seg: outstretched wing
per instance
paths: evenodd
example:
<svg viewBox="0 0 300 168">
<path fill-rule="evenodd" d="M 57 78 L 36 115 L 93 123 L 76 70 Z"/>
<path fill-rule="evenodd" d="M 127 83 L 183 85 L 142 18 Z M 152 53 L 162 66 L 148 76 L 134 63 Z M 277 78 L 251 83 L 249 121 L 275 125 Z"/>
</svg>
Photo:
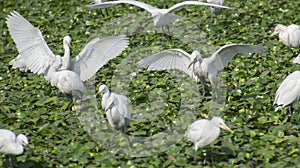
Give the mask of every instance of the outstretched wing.
<svg viewBox="0 0 300 168">
<path fill-rule="evenodd" d="M 113 1 L 97 3 L 92 5 L 88 5 L 85 7 L 93 9 L 98 8 L 107 8 L 115 5 L 122 4 L 130 4 L 136 6 L 137 6 L 145 10 L 146 10 L 152 14 L 152 13 L 157 11 L 160 10 L 150 5 L 143 2 L 141 2 L 133 0 L 120 0 L 116 1 Z"/>
<path fill-rule="evenodd" d="M 222 70 L 235 55 L 240 54 L 259 53 L 260 53 L 268 48 L 265 47 L 263 46 L 244 44 L 229 44 L 231 45 L 227 45 L 223 46 L 215 52 L 213 54 L 210 58 L 206 58 L 208 59 L 208 67 L 213 68 L 218 71 Z"/>
<path fill-rule="evenodd" d="M 13 11 L 7 18 L 6 22 L 8 26 L 9 31 L 13 39 L 16 44 L 19 53 L 23 59 L 27 68 L 34 73 L 40 74 L 44 73 L 51 63 L 55 60 L 55 56 L 46 43 L 39 29 L 35 27 L 29 22 L 25 18 L 15 11 Z"/>
<path fill-rule="evenodd" d="M 225 6 L 219 5 L 208 3 L 201 2 L 195 1 L 183 1 L 185 2 L 181 2 L 176 4 L 167 10 L 168 13 L 174 12 L 183 8 L 190 5 L 199 5 L 213 7 L 224 8 L 229 9 L 233 9 L 233 8 Z"/>
<path fill-rule="evenodd" d="M 120 35 L 122 36 L 109 37 L 104 39 L 96 38 L 95 38 L 89 42 L 79 54 L 79 55 L 72 59 L 70 63 L 70 70 L 72 70 L 77 73 L 80 77 L 82 81 L 85 81 L 92 77 L 98 70 L 110 60 L 116 57 L 121 54 L 121 52 L 127 48 L 129 43 L 129 42 L 128 38 L 124 35 Z"/>
<path fill-rule="evenodd" d="M 161 52 L 154 54 L 145 58 L 138 62 L 138 64 L 142 66 L 147 67 L 148 70 L 160 70 L 177 69 L 182 71 L 186 73 L 191 77 L 194 77 L 193 74 L 192 70 L 188 68 L 188 66 L 190 62 L 190 54 L 180 49 L 168 49 L 170 50 L 165 50 Z"/>
</svg>

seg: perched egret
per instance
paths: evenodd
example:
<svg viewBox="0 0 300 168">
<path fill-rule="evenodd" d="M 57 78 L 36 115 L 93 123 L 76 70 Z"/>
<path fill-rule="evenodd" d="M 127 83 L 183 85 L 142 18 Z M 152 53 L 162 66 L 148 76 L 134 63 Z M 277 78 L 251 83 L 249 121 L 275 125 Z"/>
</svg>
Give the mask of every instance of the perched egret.
<svg viewBox="0 0 300 168">
<path fill-rule="evenodd" d="M 119 100 L 113 93 L 108 99 L 105 108 L 106 115 L 108 119 L 108 121 L 111 127 L 124 133 L 125 133 L 126 129 L 129 125 L 130 121 L 130 112 L 127 106 L 122 103 L 124 102 L 119 102 Z"/>
<path fill-rule="evenodd" d="M 197 164 L 197 150 L 206 146 L 210 144 L 217 139 L 220 133 L 220 128 L 224 129 L 230 132 L 230 134 L 234 132 L 225 124 L 223 119 L 219 117 L 213 117 L 210 121 L 206 119 L 204 119 L 198 120 L 192 123 L 192 124 L 187 131 L 185 135 L 188 139 L 190 141 L 194 143 L 195 147 L 195 151 L 194 158 L 195 164 Z"/>
<path fill-rule="evenodd" d="M 152 55 L 145 58 L 138 62 L 138 64 L 145 67 L 149 70 L 156 70 L 177 69 L 182 71 L 186 73 L 191 77 L 195 79 L 200 81 L 202 85 L 207 81 L 211 83 L 212 87 L 215 87 L 219 82 L 217 76 L 218 72 L 222 70 L 233 57 L 238 54 L 256 53 L 260 53 L 267 48 L 261 46 L 244 44 L 232 44 L 223 46 L 215 52 L 213 53 L 211 57 L 207 58 L 202 58 L 201 54 L 197 51 L 193 51 L 191 55 L 180 49 L 169 49 Z M 205 90 L 203 86 L 203 96 L 205 94 Z"/>
<path fill-rule="evenodd" d="M 278 24 L 275 28 L 273 33 L 269 36 L 272 37 L 278 34 L 279 34 L 279 41 L 288 46 L 291 48 L 299 48 L 300 50 L 300 26 L 294 24 L 287 26 L 280 24 Z"/>
<path fill-rule="evenodd" d="M 294 57 L 293 63 L 296 64 L 300 64 L 300 54 L 298 54 L 298 55 L 295 59 Z"/>
<path fill-rule="evenodd" d="M 28 144 L 28 140 L 26 136 L 22 134 L 19 134 L 16 138 L 16 136 L 12 131 L 4 129 L 0 129 L 0 153 L 16 155 L 18 155 L 22 154 L 24 149 L 23 146 L 29 145 Z M 9 159 L 11 167 L 13 167 L 12 164 L 10 157 L 9 158 Z"/>
<path fill-rule="evenodd" d="M 64 57 L 56 56 L 50 49 L 46 43 L 39 29 L 35 27 L 17 12 L 13 11 L 7 18 L 7 24 L 11 35 L 16 45 L 20 55 L 9 63 L 15 67 L 24 70 L 29 70 L 34 73 L 39 74 L 44 74 L 45 78 L 58 88 L 64 93 L 77 93 L 77 86 L 84 87 L 81 83 L 75 84 L 80 81 L 78 79 L 85 81 L 92 77 L 98 70 L 110 60 L 118 56 L 123 50 L 127 48 L 129 42 L 127 37 L 122 35 L 114 37 L 109 37 L 104 39 L 96 38 L 92 39 L 75 58 L 70 59 L 70 50 L 71 36 L 65 36 L 63 40 L 63 45 L 65 52 Z M 62 82 L 67 80 L 74 83 L 68 89 L 68 85 Z M 67 74 L 62 72 L 68 70 Z M 86 96 L 83 94 L 80 99 Z M 81 91 L 86 90 L 81 87 Z M 70 73 L 69 71 L 73 71 L 75 73 Z M 51 75 L 48 71 L 52 71 Z M 54 76 L 56 75 L 60 75 L 59 77 Z M 52 65 L 56 66 L 51 68 Z"/>
<path fill-rule="evenodd" d="M 207 0 L 207 3 L 215 4 L 219 5 L 224 6 L 225 0 Z M 214 7 L 210 7 L 212 13 L 213 13 L 218 16 L 218 14 L 219 16 L 222 10 L 222 8 Z"/>
<path fill-rule="evenodd" d="M 120 0 L 116 1 L 102 2 L 100 3 L 91 5 L 87 5 L 88 8 L 105 8 L 124 3 L 134 5 L 144 9 L 145 10 L 151 13 L 154 24 L 157 27 L 161 27 L 166 26 L 180 18 L 180 17 L 172 13 L 183 8 L 190 5 L 200 5 L 214 7 L 232 9 L 232 8 L 224 6 L 213 4 L 206 3 L 202 2 L 192 1 L 187 1 L 181 2 L 175 5 L 168 9 L 159 9 L 143 2 L 141 2 L 133 0 Z"/>
<path fill-rule="evenodd" d="M 295 71 L 286 77 L 280 85 L 276 92 L 275 97 L 275 99 L 273 105 L 276 106 L 275 111 L 281 110 L 283 108 L 288 106 L 289 108 L 289 113 L 292 113 L 292 104 L 300 99 L 300 71 Z"/>
</svg>

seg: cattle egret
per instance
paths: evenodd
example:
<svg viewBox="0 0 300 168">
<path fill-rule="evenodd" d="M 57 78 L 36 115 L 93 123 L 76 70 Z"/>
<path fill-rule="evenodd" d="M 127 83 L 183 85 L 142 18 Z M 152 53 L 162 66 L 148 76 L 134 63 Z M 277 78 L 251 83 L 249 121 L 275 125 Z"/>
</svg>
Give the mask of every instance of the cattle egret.
<svg viewBox="0 0 300 168">
<path fill-rule="evenodd" d="M 206 146 L 210 144 L 217 139 L 220 133 L 220 128 L 224 129 L 230 132 L 230 134 L 234 132 L 225 124 L 223 119 L 219 117 L 214 117 L 210 120 L 204 119 L 198 120 L 192 123 L 192 124 L 187 131 L 185 135 L 188 139 L 189 141 L 193 142 L 195 146 L 194 151 L 195 149 L 194 159 L 196 165 L 197 163 L 197 150 Z"/>
<path fill-rule="evenodd" d="M 289 108 L 289 112 L 291 115 L 292 111 L 292 104 L 300 99 L 300 71 L 295 71 L 286 77 L 282 82 L 277 90 L 275 95 L 275 99 L 273 105 L 276 106 L 275 109 L 275 111 L 281 110 L 283 108 L 288 106 Z"/>
<path fill-rule="evenodd" d="M 274 32 L 269 36 L 272 37 L 278 34 L 279 34 L 279 41 L 283 43 L 285 45 L 289 46 L 291 48 L 296 48 L 300 49 L 300 26 L 294 24 L 287 26 L 280 24 L 278 24 L 275 28 Z"/>
</svg>

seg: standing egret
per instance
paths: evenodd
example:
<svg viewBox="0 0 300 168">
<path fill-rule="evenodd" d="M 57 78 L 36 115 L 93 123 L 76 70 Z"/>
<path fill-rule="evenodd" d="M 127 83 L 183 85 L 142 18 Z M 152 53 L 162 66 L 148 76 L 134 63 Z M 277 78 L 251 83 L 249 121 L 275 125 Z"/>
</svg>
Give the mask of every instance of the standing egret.
<svg viewBox="0 0 300 168">
<path fill-rule="evenodd" d="M 257 53 L 261 53 L 266 48 L 264 47 L 255 45 L 243 44 L 231 44 L 223 46 L 215 52 L 213 53 L 211 57 L 207 58 L 202 58 L 201 54 L 197 51 L 193 51 L 191 55 L 180 49 L 169 49 L 152 55 L 145 58 L 138 62 L 139 65 L 147 67 L 148 70 L 156 70 L 177 69 L 182 71 L 186 73 L 191 77 L 195 79 L 200 81 L 202 85 L 207 81 L 211 83 L 212 87 L 216 87 L 219 82 L 217 76 L 218 72 L 222 70 L 233 57 L 238 54 Z M 203 96 L 205 94 L 205 90 L 203 86 Z"/>
<path fill-rule="evenodd" d="M 275 28 L 273 33 L 269 36 L 272 37 L 278 34 L 279 34 L 279 41 L 283 43 L 285 45 L 289 46 L 291 48 L 296 48 L 300 49 L 300 26 L 294 24 L 287 26 L 280 24 L 278 24 Z"/>
<path fill-rule="evenodd" d="M 207 0 L 207 3 L 215 4 L 219 5 L 224 6 L 225 0 Z M 214 7 L 210 7 L 212 13 L 213 13 L 218 16 L 218 14 L 219 16 L 222 10 L 222 8 Z"/>
<path fill-rule="evenodd" d="M 12 131 L 4 129 L 0 129 L 0 153 L 16 155 L 18 155 L 22 154 L 24 150 L 23 146 L 27 146 L 28 144 L 28 140 L 26 136 L 22 134 L 19 134 L 16 138 L 16 136 Z M 13 167 L 11 160 L 11 159 L 9 156 L 10 166 Z"/>
<path fill-rule="evenodd" d="M 283 108 L 288 106 L 289 108 L 289 112 L 291 115 L 292 111 L 292 104 L 300 99 L 300 71 L 295 71 L 286 77 L 280 85 L 276 92 L 275 97 L 275 99 L 273 105 L 276 106 L 275 111 L 281 110 Z"/>
<path fill-rule="evenodd" d="M 154 24 L 157 27 L 161 27 L 166 26 L 180 18 L 180 17 L 172 13 L 183 8 L 190 5 L 201 5 L 205 6 L 223 8 L 232 9 L 232 8 L 224 6 L 213 4 L 206 3 L 202 2 L 192 1 L 187 1 L 181 2 L 175 5 L 168 9 L 159 9 L 143 2 L 141 2 L 133 0 L 119 0 L 117 1 L 102 2 L 100 3 L 91 5 L 87 5 L 87 8 L 93 8 L 91 9 L 98 8 L 107 8 L 116 5 L 126 3 L 124 4 L 129 4 L 137 6 L 151 13 Z"/>
<path fill-rule="evenodd" d="M 117 130 L 119 130 L 123 133 L 125 133 L 126 129 L 129 125 L 130 121 L 130 112 L 128 108 L 121 102 L 119 102 L 119 100 L 113 93 L 108 99 L 105 108 L 106 115 L 108 119 L 108 121 L 111 127 Z"/>
<path fill-rule="evenodd" d="M 230 132 L 230 134 L 234 132 L 225 124 L 223 119 L 219 117 L 213 117 L 210 121 L 206 119 L 204 119 L 198 120 L 192 123 L 192 124 L 187 131 L 185 135 L 188 139 L 189 141 L 193 142 L 195 146 L 194 151 L 195 149 L 194 159 L 196 165 L 197 163 L 197 150 L 206 146 L 210 144 L 217 139 L 220 133 L 220 128 L 224 129 Z"/>
<path fill-rule="evenodd" d="M 65 52 L 64 57 L 56 56 L 50 49 L 46 43 L 39 29 L 35 27 L 16 11 L 13 11 L 7 18 L 7 24 L 11 35 L 16 45 L 19 52 L 19 56 L 9 63 L 18 68 L 20 64 L 27 69 L 36 74 L 44 74 L 46 79 L 56 86 L 64 93 L 69 93 L 76 92 L 77 87 L 73 88 L 68 88 L 67 84 L 61 83 L 64 80 L 61 78 L 68 78 L 67 81 L 73 82 L 72 86 L 82 86 L 82 84 L 75 84 L 78 82 L 78 78 L 82 81 L 85 81 L 89 79 L 104 65 L 110 60 L 121 54 L 121 52 L 127 48 L 129 42 L 127 37 L 123 35 L 114 37 L 109 37 L 104 39 L 96 38 L 92 39 L 75 58 L 70 59 L 70 48 L 71 36 L 65 36 L 63 40 L 63 45 Z M 74 73 L 66 72 L 68 73 L 53 73 L 49 75 L 50 68 L 52 71 L 73 71 Z M 62 75 L 59 77 L 55 77 L 55 75 Z M 51 68 L 54 64 L 57 67 Z M 86 97 L 83 94 L 81 98 Z M 61 79 L 63 80 L 55 80 L 57 79 Z M 55 64 L 54 62 L 59 62 Z"/>
</svg>

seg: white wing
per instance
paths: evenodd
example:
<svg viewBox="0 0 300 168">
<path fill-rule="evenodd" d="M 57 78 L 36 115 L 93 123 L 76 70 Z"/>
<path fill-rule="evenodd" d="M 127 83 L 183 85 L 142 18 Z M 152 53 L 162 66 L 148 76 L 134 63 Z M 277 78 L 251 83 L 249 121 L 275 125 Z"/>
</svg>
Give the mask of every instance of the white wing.
<svg viewBox="0 0 300 168">
<path fill-rule="evenodd" d="M 126 118 L 130 120 L 131 116 L 130 109 L 131 111 L 131 105 L 130 101 L 126 96 L 112 92 L 111 94 L 113 94 L 118 100 L 118 108 L 121 114 Z"/>
<path fill-rule="evenodd" d="M 147 67 L 148 70 L 160 70 L 177 69 L 182 71 L 186 73 L 191 77 L 194 77 L 192 70 L 188 68 L 188 66 L 190 62 L 190 54 L 180 49 L 168 49 L 170 50 L 165 50 L 161 52 L 154 54 L 145 58 L 138 62 L 138 64 L 142 66 Z"/>
<path fill-rule="evenodd" d="M 119 36 L 113 37 L 111 37 L 103 39 L 97 38 L 95 38 L 89 42 L 79 54 L 79 55 L 72 59 L 70 63 L 70 70 L 72 70 L 77 73 L 80 77 L 82 81 L 85 81 L 92 77 L 98 70 L 110 60 L 116 57 L 121 54 L 121 52 L 127 48 L 129 42 L 127 37 L 123 35 Z"/>
<path fill-rule="evenodd" d="M 184 1 L 186 2 L 181 2 L 177 4 L 176 4 L 167 10 L 168 13 L 170 13 L 181 9 L 187 6 L 192 5 L 199 5 L 213 7 L 224 8 L 229 9 L 233 9 L 233 8 L 225 6 L 213 4 L 201 2 L 195 1 Z"/>
<path fill-rule="evenodd" d="M 93 8 L 91 9 L 98 8 L 107 8 L 115 5 L 122 4 L 122 3 L 134 5 L 139 7 L 145 10 L 146 10 L 152 14 L 154 12 L 158 11 L 159 9 L 152 6 L 143 2 L 141 2 L 133 0 L 120 0 L 116 1 L 112 1 L 99 3 L 98 4 L 88 5 L 85 7 L 89 8 Z"/>
<path fill-rule="evenodd" d="M 235 55 L 240 54 L 256 53 L 260 53 L 264 50 L 266 50 L 266 47 L 256 45 L 240 44 L 229 44 L 231 45 L 227 45 L 223 46 L 215 52 L 213 54 L 210 58 L 205 58 L 208 59 L 208 67 L 210 67 L 214 68 L 218 71 L 222 70 Z"/>
<path fill-rule="evenodd" d="M 39 29 L 34 27 L 33 25 L 28 22 L 25 18 L 15 11 L 13 11 L 7 18 L 6 22 L 8 26 L 9 31 L 16 45 L 20 55 L 24 57 L 25 63 L 28 69 L 35 73 L 40 74 L 44 73 L 51 63 L 55 60 L 55 56 L 46 43 Z"/>
</svg>

